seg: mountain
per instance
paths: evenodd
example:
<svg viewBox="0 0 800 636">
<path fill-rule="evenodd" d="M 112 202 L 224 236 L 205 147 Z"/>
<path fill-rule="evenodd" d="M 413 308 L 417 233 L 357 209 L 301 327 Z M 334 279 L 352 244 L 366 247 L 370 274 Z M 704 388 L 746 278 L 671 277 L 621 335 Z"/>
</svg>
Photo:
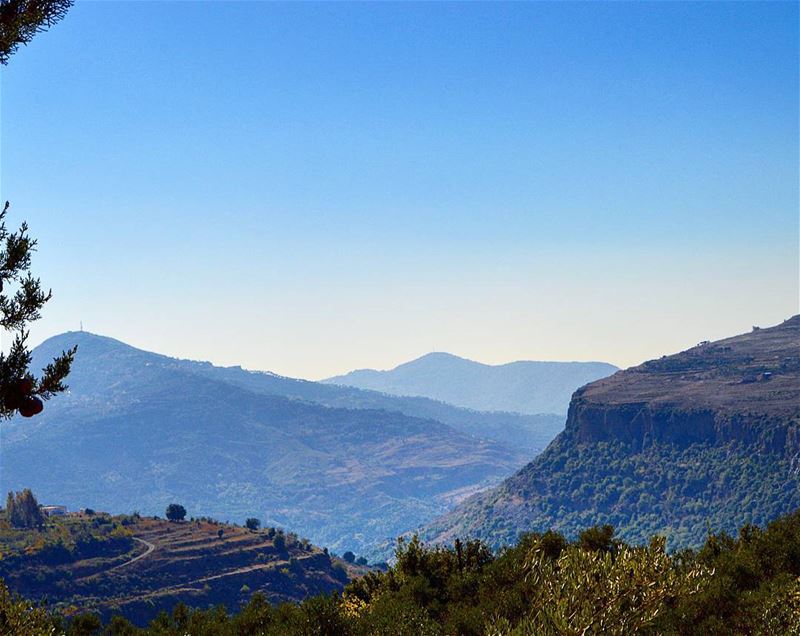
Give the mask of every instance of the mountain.
<svg viewBox="0 0 800 636">
<path fill-rule="evenodd" d="M 615 366 L 600 362 L 551 362 L 521 361 L 500 365 L 487 365 L 444 353 L 431 353 L 387 371 L 359 370 L 322 381 L 329 384 L 350 386 L 403 396 L 421 396 L 480 411 L 503 411 L 527 414 L 548 413 L 565 414 L 573 391 L 585 384 L 612 374 L 619 369 Z"/>
<path fill-rule="evenodd" d="M 116 340 L 75 331 L 49 339 L 34 351 L 34 368 L 40 367 L 60 351 L 76 343 L 79 351 L 69 380 L 70 392 L 50 400 L 42 414 L 30 420 L 19 418 L 3 423 L 0 453 L 0 486 L 6 491 L 30 486 L 44 501 L 76 508 L 87 506 L 115 512 L 162 514 L 168 502 L 182 502 L 191 515 L 236 520 L 255 515 L 270 525 L 288 527 L 338 551 L 351 550 L 370 557 L 369 546 L 443 513 L 462 497 L 498 482 L 521 464 L 518 452 L 500 444 L 462 433 L 443 423 L 387 410 L 334 408 L 259 390 L 264 382 L 311 385 L 242 371 L 216 369 L 209 364 L 182 361 L 135 349 Z M 245 377 L 252 379 L 253 387 L 243 387 Z"/>
<path fill-rule="evenodd" d="M 520 467 L 532 456 L 542 451 L 563 428 L 565 419 L 563 415 L 549 413 L 527 414 L 498 411 L 478 411 L 423 397 L 395 396 L 375 391 L 289 378 L 272 373 L 245 370 L 240 367 L 216 367 L 206 362 L 197 362 L 182 360 L 172 360 L 167 364 L 205 377 L 223 381 L 260 394 L 281 396 L 339 408 L 388 410 L 423 419 L 433 419 L 446 424 L 465 434 L 500 442 L 517 454 Z"/>
<path fill-rule="evenodd" d="M 514 542 L 521 531 L 556 529 L 573 537 L 577 529 L 596 524 L 613 524 L 628 541 L 643 541 L 652 533 L 665 533 L 672 548 L 700 544 L 709 529 L 732 531 L 746 523 L 761 524 L 800 507 L 800 315 L 779 325 L 697 347 L 623 371 L 574 392 L 565 429 L 541 455 L 496 488 L 475 496 L 423 529 L 423 535 L 434 541 L 447 542 L 458 536 L 480 537 L 495 545 Z"/>
<path fill-rule="evenodd" d="M 365 573 L 366 568 L 350 565 L 290 533 L 277 533 L 273 527 L 251 532 L 241 527 L 202 519 L 175 523 L 160 519 L 123 515 L 114 517 L 100 513 L 51 517 L 44 529 L 16 529 L 4 524 L 0 531 L 0 577 L 15 592 L 35 601 L 47 601 L 49 607 L 67 614 L 95 612 L 106 620 L 117 613 L 142 626 L 163 610 L 170 612 L 178 602 L 195 607 L 224 606 L 234 612 L 256 592 L 261 592 L 271 602 L 298 602 L 313 595 L 340 591 L 352 576 Z"/>
</svg>

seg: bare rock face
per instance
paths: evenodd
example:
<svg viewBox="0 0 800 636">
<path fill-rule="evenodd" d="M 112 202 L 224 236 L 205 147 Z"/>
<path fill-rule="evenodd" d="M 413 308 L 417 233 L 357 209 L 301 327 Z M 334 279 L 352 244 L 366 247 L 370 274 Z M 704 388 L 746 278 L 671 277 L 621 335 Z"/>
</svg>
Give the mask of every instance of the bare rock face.
<svg viewBox="0 0 800 636">
<path fill-rule="evenodd" d="M 734 441 L 757 445 L 760 450 L 793 455 L 800 451 L 797 444 L 800 421 L 800 316 L 796 316 L 779 325 L 712 343 L 704 343 L 681 353 L 648 362 L 585 386 L 574 394 L 569 410 L 566 433 L 579 443 L 613 440 L 627 442 L 640 449 L 650 444 L 669 443 L 684 446 L 699 442 L 718 444 Z"/>
</svg>

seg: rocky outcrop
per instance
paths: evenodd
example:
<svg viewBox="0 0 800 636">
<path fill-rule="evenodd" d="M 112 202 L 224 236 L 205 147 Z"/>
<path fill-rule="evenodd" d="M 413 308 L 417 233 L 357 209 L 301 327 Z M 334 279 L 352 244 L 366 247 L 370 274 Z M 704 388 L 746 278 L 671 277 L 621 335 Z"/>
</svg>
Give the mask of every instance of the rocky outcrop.
<svg viewBox="0 0 800 636">
<path fill-rule="evenodd" d="M 656 444 L 672 444 L 683 447 L 698 443 L 719 445 L 734 441 L 753 446 L 759 451 L 784 454 L 790 456 L 800 452 L 800 424 L 789 420 L 771 421 L 766 416 L 757 414 L 727 414 L 708 409 L 690 409 L 666 406 L 653 407 L 644 403 L 616 405 L 600 405 L 574 400 L 570 408 L 565 435 L 580 443 L 615 441 L 629 443 L 635 452 Z"/>
<path fill-rule="evenodd" d="M 696 443 L 723 444 L 734 441 L 756 446 L 757 450 L 792 455 L 800 451 L 798 445 L 800 417 L 800 321 L 795 317 L 775 327 L 762 329 L 714 343 L 704 343 L 681 353 L 652 361 L 583 387 L 574 394 L 569 410 L 565 434 L 578 443 L 619 440 L 639 450 L 653 444 L 666 443 L 684 446 Z"/>
</svg>

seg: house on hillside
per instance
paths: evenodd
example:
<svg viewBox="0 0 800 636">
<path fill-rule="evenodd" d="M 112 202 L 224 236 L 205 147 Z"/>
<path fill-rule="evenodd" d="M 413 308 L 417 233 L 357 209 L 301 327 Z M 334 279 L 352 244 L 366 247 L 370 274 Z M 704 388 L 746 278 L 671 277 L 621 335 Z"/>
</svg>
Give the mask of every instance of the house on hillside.
<svg viewBox="0 0 800 636">
<path fill-rule="evenodd" d="M 47 517 L 54 516 L 62 516 L 67 515 L 68 511 L 66 506 L 58 505 L 45 505 L 40 507 L 42 511 Z"/>
</svg>

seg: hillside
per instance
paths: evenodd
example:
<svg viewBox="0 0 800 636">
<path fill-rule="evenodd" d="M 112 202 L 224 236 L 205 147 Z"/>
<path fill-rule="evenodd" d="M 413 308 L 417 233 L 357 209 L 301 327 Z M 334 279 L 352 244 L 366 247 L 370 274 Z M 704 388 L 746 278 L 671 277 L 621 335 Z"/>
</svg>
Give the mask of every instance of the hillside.
<svg viewBox="0 0 800 636">
<path fill-rule="evenodd" d="M 351 386 L 401 396 L 421 396 L 480 411 L 503 411 L 530 414 L 546 413 L 565 414 L 573 391 L 587 383 L 612 374 L 619 369 L 615 366 L 600 362 L 555 362 L 521 361 L 498 365 L 483 364 L 446 353 L 431 353 L 387 371 L 359 370 L 323 381 L 329 384 Z"/>
<path fill-rule="evenodd" d="M 450 541 L 457 536 L 477 536 L 497 545 L 514 541 L 521 531 L 555 529 L 573 536 L 579 527 L 606 522 L 618 527 L 623 538 L 639 542 L 654 533 L 665 533 L 671 547 L 699 544 L 709 528 L 731 530 L 748 522 L 761 524 L 800 507 L 800 317 L 796 316 L 777 326 L 712 343 L 705 343 L 681 353 L 645 363 L 584 387 L 573 395 L 565 431 L 542 454 L 495 489 L 479 494 L 424 529 L 424 535 L 437 541 Z"/>
<path fill-rule="evenodd" d="M 178 359 L 139 350 L 112 339 L 83 332 L 70 332 L 48 339 L 34 350 L 34 368 L 41 367 L 64 348 L 79 343 L 94 356 L 106 356 L 102 349 L 113 344 L 115 355 L 124 351 L 123 359 L 134 364 L 156 364 L 165 369 L 172 369 L 233 385 L 254 393 L 310 402 L 330 407 L 352 409 L 386 410 L 424 419 L 433 419 L 448 425 L 465 434 L 500 442 L 518 454 L 519 465 L 523 465 L 531 456 L 541 452 L 563 428 L 564 416 L 548 413 L 528 415 L 506 412 L 481 412 L 422 397 L 391 396 L 380 392 L 290 378 L 267 372 L 246 370 L 239 367 L 218 367 L 206 362 Z"/>
<path fill-rule="evenodd" d="M 520 465 L 519 453 L 493 442 L 466 435 L 442 423 L 383 410 L 330 408 L 314 403 L 252 391 L 217 377 L 210 365 L 183 362 L 139 350 L 111 339 L 84 333 L 70 333 L 47 341 L 35 351 L 34 364 L 40 366 L 55 352 L 76 342 L 80 349 L 69 380 L 70 392 L 49 402 L 43 414 L 31 420 L 14 419 L 3 424 L 0 485 L 6 491 L 30 486 L 45 502 L 63 504 L 75 510 L 88 504 L 112 512 L 159 514 L 170 501 L 179 501 L 193 514 L 239 521 L 254 515 L 270 525 L 288 527 L 336 551 L 350 550 L 370 557 L 369 547 L 444 512 L 461 498 L 502 479 Z M 194 367 L 205 367 L 206 373 L 193 373 Z"/>
<path fill-rule="evenodd" d="M 120 614 L 138 624 L 145 624 L 163 610 L 170 611 L 179 600 L 190 606 L 203 607 L 221 604 L 233 612 L 255 592 L 262 592 L 270 602 L 299 601 L 312 595 L 341 590 L 352 575 L 366 570 L 329 556 L 326 552 L 291 534 L 277 533 L 273 527 L 253 532 L 244 528 L 205 520 L 178 522 L 135 516 L 112 516 L 96 514 L 51 518 L 44 530 L 11 529 L 4 521 L 0 524 L 0 576 L 12 590 L 34 600 L 47 599 L 49 606 L 66 614 L 91 611 L 107 619 L 112 614 Z"/>
<path fill-rule="evenodd" d="M 564 427 L 564 415 L 549 413 L 524 414 L 502 411 L 478 411 L 423 397 L 389 395 L 376 391 L 289 378 L 271 373 L 245 370 L 240 367 L 217 367 L 205 362 L 169 359 L 166 363 L 178 369 L 228 383 L 260 394 L 281 396 L 339 408 L 388 410 L 418 418 L 433 419 L 446 424 L 465 434 L 500 442 L 519 454 L 519 462 L 522 466 L 530 457 L 542 451 Z"/>
</svg>

